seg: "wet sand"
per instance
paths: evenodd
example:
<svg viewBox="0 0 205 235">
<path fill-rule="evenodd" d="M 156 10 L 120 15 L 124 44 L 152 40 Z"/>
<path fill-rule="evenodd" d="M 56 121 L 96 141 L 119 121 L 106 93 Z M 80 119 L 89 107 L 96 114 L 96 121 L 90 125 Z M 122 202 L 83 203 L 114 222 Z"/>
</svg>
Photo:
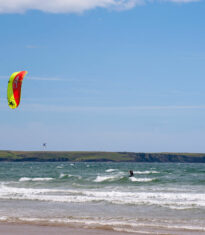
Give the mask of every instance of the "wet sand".
<svg viewBox="0 0 205 235">
<path fill-rule="evenodd" d="M 138 235 L 143 235 L 147 234 L 154 235 L 194 235 L 203 235 L 204 233 L 205 232 L 197 231 L 188 231 L 180 230 L 182 231 L 171 229 L 173 230 L 166 230 L 158 228 L 157 231 L 155 227 L 155 229 L 143 230 L 143 227 L 140 231 L 142 232 L 133 232 L 131 233 L 99 229 L 90 229 L 73 227 L 63 226 L 42 225 L 26 224 L 3 223 L 2 223 L 0 223 L 0 235 L 43 235 L 47 234 L 52 235 L 129 235 L 133 234 Z"/>
<path fill-rule="evenodd" d="M 94 229 L 71 228 L 70 227 L 62 226 L 48 226 L 36 225 L 16 224 L 12 224 L 0 223 L 0 234 L 3 235 L 43 235 L 47 234 L 52 235 L 127 235 L 131 233 L 118 232 L 106 230 Z"/>
</svg>

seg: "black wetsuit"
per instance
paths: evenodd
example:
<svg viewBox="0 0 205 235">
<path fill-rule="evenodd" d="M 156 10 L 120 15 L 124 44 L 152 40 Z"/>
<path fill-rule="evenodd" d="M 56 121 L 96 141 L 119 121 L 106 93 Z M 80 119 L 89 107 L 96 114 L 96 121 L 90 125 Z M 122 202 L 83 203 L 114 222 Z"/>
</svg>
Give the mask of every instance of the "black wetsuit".
<svg viewBox="0 0 205 235">
<path fill-rule="evenodd" d="M 130 170 L 130 174 L 129 177 L 133 177 L 134 175 L 132 170 Z"/>
</svg>

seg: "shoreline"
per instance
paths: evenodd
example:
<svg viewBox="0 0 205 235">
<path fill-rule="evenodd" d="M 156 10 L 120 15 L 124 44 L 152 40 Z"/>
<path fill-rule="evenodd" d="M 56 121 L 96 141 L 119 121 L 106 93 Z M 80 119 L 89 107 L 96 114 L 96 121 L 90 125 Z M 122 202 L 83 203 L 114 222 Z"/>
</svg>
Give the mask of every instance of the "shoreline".
<svg viewBox="0 0 205 235">
<path fill-rule="evenodd" d="M 131 231 L 127 232 L 123 231 L 116 231 L 111 229 L 95 228 L 90 228 L 73 226 L 61 225 L 43 224 L 35 223 L 37 224 L 27 223 L 20 223 L 4 222 L 0 222 L 0 234 L 7 235 L 43 235 L 47 234 L 52 235 L 66 235 L 70 234 L 75 235 L 133 235 L 157 235 L 192 235 L 193 233 L 196 235 L 203 235 L 205 231 L 200 231 L 194 230 L 190 231 L 184 230 L 177 230 L 173 228 L 168 229 L 156 228 L 149 228 L 147 231 L 147 227 L 139 227 L 139 231 Z"/>
<path fill-rule="evenodd" d="M 16 223 L 12 223 L 0 222 L 0 234 L 9 235 L 43 235 L 47 234 L 52 235 L 66 235 L 70 234 L 75 235 L 126 235 L 132 234 L 130 233 L 126 232 L 121 232 L 110 230 L 101 229 L 81 228 L 74 227 L 63 225 L 50 225 L 34 224 Z M 145 233 L 132 233 L 133 234 L 139 235 L 143 235 Z"/>
</svg>

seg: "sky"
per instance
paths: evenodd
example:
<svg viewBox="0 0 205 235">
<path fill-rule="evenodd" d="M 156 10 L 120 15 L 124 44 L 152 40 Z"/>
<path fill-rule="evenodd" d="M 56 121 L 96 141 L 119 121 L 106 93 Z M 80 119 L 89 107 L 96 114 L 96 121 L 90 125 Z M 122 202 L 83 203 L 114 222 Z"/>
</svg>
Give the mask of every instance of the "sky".
<svg viewBox="0 0 205 235">
<path fill-rule="evenodd" d="M 142 0 L 46 0 L 42 1 L 38 0 L 0 0 L 0 150 L 42 150 L 42 143 L 47 142 L 47 150 L 68 151 L 119 151 L 142 152 L 205 152 L 205 13 L 205 2 L 201 0 L 146 1 Z M 24 79 L 20 106 L 14 110 L 10 109 L 7 104 L 7 87 L 9 76 L 15 71 L 27 70 L 28 74 Z"/>
</svg>

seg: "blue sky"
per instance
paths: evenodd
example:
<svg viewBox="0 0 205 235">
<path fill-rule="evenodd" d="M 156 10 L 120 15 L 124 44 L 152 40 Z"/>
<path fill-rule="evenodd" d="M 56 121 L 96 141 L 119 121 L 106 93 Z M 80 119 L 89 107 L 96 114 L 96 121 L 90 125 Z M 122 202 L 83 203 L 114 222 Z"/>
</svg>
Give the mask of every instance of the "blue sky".
<svg viewBox="0 0 205 235">
<path fill-rule="evenodd" d="M 205 1 L 157 1 L 77 0 L 45 1 L 43 5 L 36 0 L 0 1 L 0 149 L 25 150 L 42 150 L 42 142 L 47 142 L 49 150 L 81 150 L 153 152 L 205 152 L 205 50 Z M 8 79 L 13 71 L 27 70 L 28 74 L 23 83 L 21 104 L 18 109 L 12 110 L 8 107 L 6 97 Z"/>
</svg>

